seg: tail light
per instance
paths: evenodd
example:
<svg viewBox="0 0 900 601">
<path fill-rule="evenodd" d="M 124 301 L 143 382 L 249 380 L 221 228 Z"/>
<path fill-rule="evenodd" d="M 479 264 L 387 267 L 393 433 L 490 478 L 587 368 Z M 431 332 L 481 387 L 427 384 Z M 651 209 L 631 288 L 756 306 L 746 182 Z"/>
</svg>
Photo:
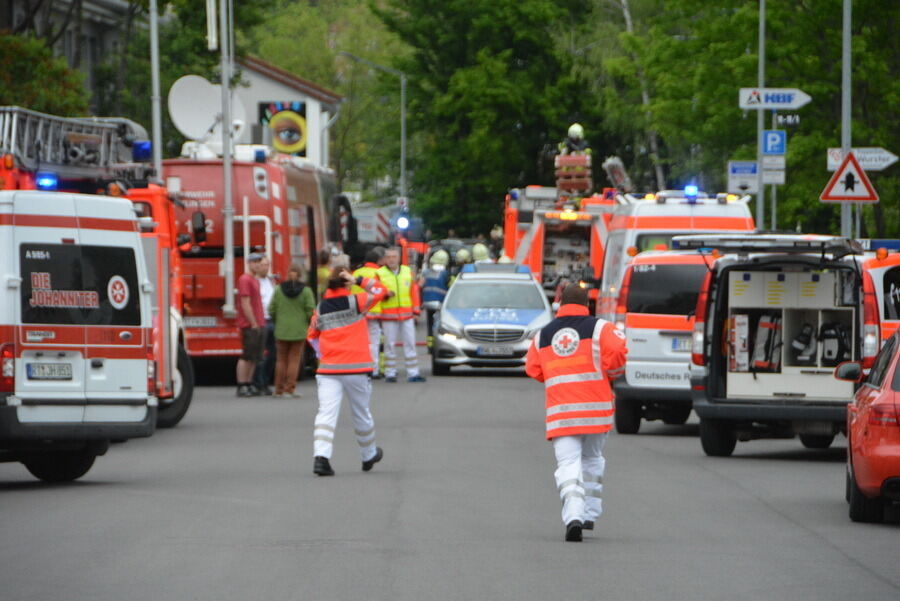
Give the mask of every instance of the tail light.
<svg viewBox="0 0 900 601">
<path fill-rule="evenodd" d="M 619 330 L 624 332 L 625 328 L 625 323 L 627 311 L 627 299 L 634 266 L 630 266 L 625 272 L 619 292 L 615 316 L 615 327 Z"/>
<path fill-rule="evenodd" d="M 863 343 L 861 365 L 866 369 L 872 367 L 880 346 L 880 325 L 874 284 L 870 273 L 864 271 L 863 276 Z"/>
<path fill-rule="evenodd" d="M 692 345 L 691 354 L 692 362 L 696 365 L 701 366 L 705 365 L 705 322 L 707 314 L 707 307 L 709 296 L 709 291 L 712 284 L 713 273 L 710 269 L 706 274 L 698 295 L 697 302 L 694 314 L 694 324 L 692 334 Z"/>
<path fill-rule="evenodd" d="M 156 378 L 157 365 L 152 352 L 152 349 L 149 349 L 147 355 L 147 391 L 149 396 L 155 396 L 157 391 Z"/>
<path fill-rule="evenodd" d="M 0 392 L 7 392 L 11 393 L 15 391 L 15 349 L 14 345 L 9 343 L 0 345 Z"/>
<path fill-rule="evenodd" d="M 868 423 L 871 426 L 894 427 L 900 426 L 900 416 L 898 416 L 897 411 L 893 403 L 879 403 L 871 405 L 869 412 Z"/>
</svg>

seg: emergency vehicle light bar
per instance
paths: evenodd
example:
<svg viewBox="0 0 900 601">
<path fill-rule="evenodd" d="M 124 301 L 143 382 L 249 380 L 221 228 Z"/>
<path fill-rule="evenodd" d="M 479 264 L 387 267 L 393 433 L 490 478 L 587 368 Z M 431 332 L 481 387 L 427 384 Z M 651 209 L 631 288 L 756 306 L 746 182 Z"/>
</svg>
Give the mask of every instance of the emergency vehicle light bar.
<svg viewBox="0 0 900 601">
<path fill-rule="evenodd" d="M 554 212 L 545 212 L 544 215 L 545 219 L 556 219 L 566 221 L 591 220 L 592 216 L 589 214 L 581 212 L 569 211 L 556 211 Z"/>
<path fill-rule="evenodd" d="M 855 240 L 833 236 L 809 235 L 751 234 L 741 235 L 690 235 L 673 237 L 672 241 L 674 249 L 715 249 L 723 253 L 747 253 L 751 252 L 780 253 L 826 253 L 838 258 L 851 254 L 861 254 L 863 250 L 861 245 Z"/>
</svg>

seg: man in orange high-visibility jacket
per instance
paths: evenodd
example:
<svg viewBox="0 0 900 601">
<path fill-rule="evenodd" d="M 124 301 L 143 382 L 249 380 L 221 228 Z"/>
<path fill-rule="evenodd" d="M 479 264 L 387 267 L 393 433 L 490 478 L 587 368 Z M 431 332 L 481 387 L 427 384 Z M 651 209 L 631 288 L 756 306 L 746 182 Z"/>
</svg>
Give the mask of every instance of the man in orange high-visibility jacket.
<svg viewBox="0 0 900 601">
<path fill-rule="evenodd" d="M 535 337 L 526 357 L 526 373 L 546 386 L 546 438 L 552 441 L 558 466 L 554 475 L 563 505 L 562 518 L 566 528 L 566 541 L 582 541 L 582 529 L 591 530 L 602 511 L 600 496 L 605 465 L 602 450 L 613 423 L 614 399 L 610 381 L 623 375 L 627 350 L 624 335 L 611 323 L 588 314 L 588 291 L 572 283 L 563 290 L 562 303 L 555 319 L 542 329 Z"/>
<path fill-rule="evenodd" d="M 383 456 L 383 450 L 375 445 L 374 421 L 369 408 L 371 393 L 371 376 L 373 365 L 365 316 L 371 308 L 390 294 L 375 278 L 355 278 L 344 268 L 335 268 L 327 282 L 327 289 L 313 316 L 307 336 L 320 358 L 316 376 L 318 389 L 319 407 L 314 426 L 314 473 L 323 476 L 335 475 L 329 461 L 333 451 L 333 441 L 342 399 L 345 392 L 351 405 L 356 436 L 360 449 L 363 471 L 369 471 Z M 356 294 L 351 294 L 351 286 L 355 283 L 366 291 Z"/>
</svg>

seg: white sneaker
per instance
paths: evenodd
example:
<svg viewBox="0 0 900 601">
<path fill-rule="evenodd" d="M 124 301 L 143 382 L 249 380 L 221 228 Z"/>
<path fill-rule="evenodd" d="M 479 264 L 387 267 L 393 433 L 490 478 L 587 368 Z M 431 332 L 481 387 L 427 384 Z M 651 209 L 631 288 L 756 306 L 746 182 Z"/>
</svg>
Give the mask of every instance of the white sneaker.
<svg viewBox="0 0 900 601">
<path fill-rule="evenodd" d="M 293 391 L 295 392 L 290 393 L 290 395 L 286 395 L 284 396 L 289 396 L 293 398 L 302 398 L 302 393 L 298 391 Z"/>
</svg>

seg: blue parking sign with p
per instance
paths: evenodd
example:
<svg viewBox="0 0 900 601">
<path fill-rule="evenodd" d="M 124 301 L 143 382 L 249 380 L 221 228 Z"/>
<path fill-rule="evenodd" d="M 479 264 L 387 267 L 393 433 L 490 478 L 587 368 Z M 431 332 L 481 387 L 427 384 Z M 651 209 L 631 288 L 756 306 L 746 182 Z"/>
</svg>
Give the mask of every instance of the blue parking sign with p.
<svg viewBox="0 0 900 601">
<path fill-rule="evenodd" d="M 763 130 L 763 154 L 768 155 L 782 155 L 786 153 L 786 130 Z"/>
</svg>

